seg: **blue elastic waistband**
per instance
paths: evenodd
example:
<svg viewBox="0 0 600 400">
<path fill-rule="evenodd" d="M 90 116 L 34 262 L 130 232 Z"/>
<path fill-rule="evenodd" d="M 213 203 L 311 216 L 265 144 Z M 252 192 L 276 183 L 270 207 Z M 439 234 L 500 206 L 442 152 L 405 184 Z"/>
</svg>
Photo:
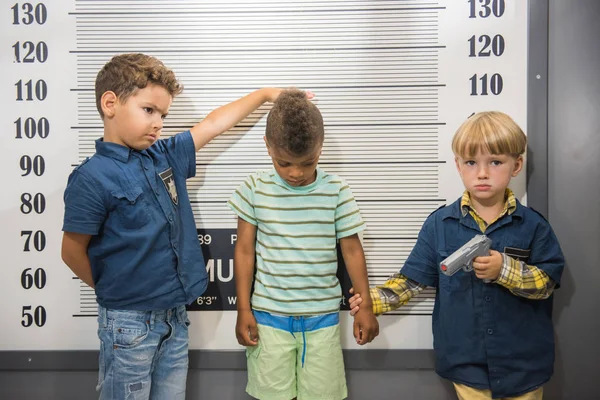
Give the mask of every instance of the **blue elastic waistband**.
<svg viewBox="0 0 600 400">
<path fill-rule="evenodd" d="M 294 332 L 301 332 L 303 340 L 303 349 L 301 358 L 302 362 L 302 367 L 304 367 L 307 346 L 305 332 L 313 331 L 337 325 L 339 322 L 339 313 L 333 313 L 317 316 L 312 316 L 308 317 L 302 316 L 283 316 L 273 315 L 267 312 L 253 310 L 254 316 L 258 324 L 267 326 L 289 332 L 295 338 Z"/>
<path fill-rule="evenodd" d="M 253 310 L 254 315 L 257 323 L 293 333 L 293 332 L 312 331 L 332 326 L 339 324 L 339 313 L 332 313 L 323 315 L 306 317 L 297 316 L 287 316 L 273 315 L 264 311 Z M 301 322 L 303 320 L 304 329 L 302 329 Z"/>
</svg>

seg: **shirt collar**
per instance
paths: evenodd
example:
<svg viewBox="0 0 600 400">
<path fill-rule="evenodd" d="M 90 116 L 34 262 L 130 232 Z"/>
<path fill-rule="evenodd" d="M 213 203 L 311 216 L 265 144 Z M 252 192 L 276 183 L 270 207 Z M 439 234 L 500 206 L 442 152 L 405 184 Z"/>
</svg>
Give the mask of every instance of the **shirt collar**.
<svg viewBox="0 0 600 400">
<path fill-rule="evenodd" d="M 517 203 L 514 194 L 511 189 L 507 188 L 505 192 L 505 204 L 503 209 L 499 216 L 499 217 L 506 214 L 511 215 L 517 208 Z M 470 193 L 466 189 L 462 196 L 460 206 L 462 216 L 465 217 L 468 213 L 471 210 L 476 212 L 471 203 Z"/>
<path fill-rule="evenodd" d="M 284 179 L 280 177 L 274 167 L 272 170 L 273 178 L 275 182 L 291 191 L 302 193 L 306 193 L 311 191 L 315 189 L 320 183 L 320 182 L 324 176 L 324 172 L 321 168 L 317 167 L 316 170 L 316 177 L 314 181 L 308 185 L 304 186 L 292 186 L 287 183 Z"/>
<path fill-rule="evenodd" d="M 97 153 L 105 156 L 113 158 L 124 163 L 128 162 L 132 149 L 125 146 L 110 142 L 106 142 L 101 138 L 96 140 L 95 145 Z"/>
</svg>

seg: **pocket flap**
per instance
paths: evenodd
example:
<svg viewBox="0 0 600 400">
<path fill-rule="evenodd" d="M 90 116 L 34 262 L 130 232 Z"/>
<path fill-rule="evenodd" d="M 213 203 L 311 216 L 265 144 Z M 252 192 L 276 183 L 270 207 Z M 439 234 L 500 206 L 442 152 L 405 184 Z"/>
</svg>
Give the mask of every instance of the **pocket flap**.
<svg viewBox="0 0 600 400">
<path fill-rule="evenodd" d="M 505 247 L 504 249 L 504 253 L 509 256 L 518 260 L 526 262 L 530 255 L 531 251 L 530 249 L 523 249 L 512 247 Z"/>
<path fill-rule="evenodd" d="M 143 192 L 141 187 L 133 187 L 128 189 L 120 191 L 112 191 L 111 194 L 115 197 L 119 199 L 125 199 L 129 201 L 131 203 L 135 203 L 142 193 Z"/>
</svg>

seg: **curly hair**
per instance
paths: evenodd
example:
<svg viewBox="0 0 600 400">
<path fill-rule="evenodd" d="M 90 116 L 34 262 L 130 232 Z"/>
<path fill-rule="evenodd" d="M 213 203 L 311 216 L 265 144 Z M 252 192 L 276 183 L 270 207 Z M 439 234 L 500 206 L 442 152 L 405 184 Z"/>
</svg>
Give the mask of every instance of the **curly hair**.
<svg viewBox="0 0 600 400">
<path fill-rule="evenodd" d="M 114 92 L 120 101 L 124 102 L 139 89 L 143 89 L 149 84 L 154 84 L 164 87 L 169 93 L 173 97 L 181 93 L 183 87 L 177 80 L 173 71 L 165 66 L 162 62 L 154 57 L 139 53 L 133 53 L 129 54 L 121 54 L 113 57 L 109 62 L 105 64 L 96 77 L 95 86 L 96 105 L 101 118 L 105 118 L 101 106 L 101 98 L 104 93 L 108 91 Z"/>
<path fill-rule="evenodd" d="M 317 107 L 311 101 L 307 99 L 305 92 L 297 89 L 289 89 L 281 93 L 275 102 L 273 107 L 268 115 L 266 127 L 266 137 L 269 145 L 282 149 L 294 156 L 303 156 L 310 152 L 318 145 L 322 145 L 324 138 L 324 128 L 322 115 Z"/>
</svg>

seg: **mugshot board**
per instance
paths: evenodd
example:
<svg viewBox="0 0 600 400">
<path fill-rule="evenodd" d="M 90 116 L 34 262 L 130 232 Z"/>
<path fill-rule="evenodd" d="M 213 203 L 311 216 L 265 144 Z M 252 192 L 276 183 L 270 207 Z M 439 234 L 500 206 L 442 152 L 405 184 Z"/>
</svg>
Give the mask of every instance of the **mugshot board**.
<svg viewBox="0 0 600 400">
<path fill-rule="evenodd" d="M 325 123 L 325 141 L 319 167 L 343 177 L 351 187 L 367 226 L 362 237 L 371 285 L 380 284 L 402 267 L 428 214 L 459 197 L 463 190 L 450 146 L 452 135 L 460 124 L 474 112 L 498 109 L 511 115 L 520 126 L 527 127 L 528 3 L 514 0 L 295 1 L 285 0 L 158 1 L 50 0 L 39 2 L 9 2 L 1 8 L 1 163 L 5 187 L 0 200 L 2 257 L 0 276 L 0 313 L 5 329 L 0 330 L 0 350 L 94 350 L 98 348 L 95 293 L 72 274 L 61 258 L 63 193 L 72 168 L 95 153 L 95 140 L 102 136 L 102 122 L 95 107 L 94 82 L 98 70 L 116 53 L 141 52 L 156 56 L 175 72 L 185 89 L 173 103 L 162 134 L 166 138 L 191 127 L 213 109 L 263 86 L 296 87 L 313 91 Z M 272 168 L 263 140 L 268 103 L 197 153 L 197 175 L 186 182 L 210 280 L 207 292 L 190 306 L 190 349 L 239 350 L 234 331 L 236 317 L 233 266 L 236 218 L 226 205 L 228 197 L 250 172 Z M 380 317 L 380 337 L 363 349 L 432 349 L 431 316 L 435 291 L 429 288 L 396 312 Z M 342 311 L 343 347 L 349 349 L 358 348 L 351 335 L 352 320 Z M 511 184 L 519 199 L 525 201 L 525 173 Z"/>
</svg>

